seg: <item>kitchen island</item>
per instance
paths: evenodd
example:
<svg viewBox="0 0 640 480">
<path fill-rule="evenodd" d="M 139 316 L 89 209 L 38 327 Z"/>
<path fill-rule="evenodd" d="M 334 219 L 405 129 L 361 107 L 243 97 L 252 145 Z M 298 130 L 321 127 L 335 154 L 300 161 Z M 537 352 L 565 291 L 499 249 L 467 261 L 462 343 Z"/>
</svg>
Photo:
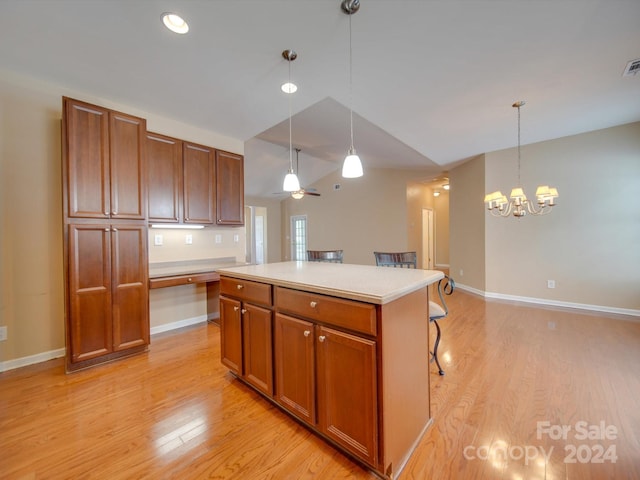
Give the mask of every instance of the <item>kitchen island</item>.
<svg viewBox="0 0 640 480">
<path fill-rule="evenodd" d="M 440 271 L 400 269 L 359 265 L 306 262 L 284 262 L 220 269 L 220 312 L 222 361 L 236 377 L 260 393 L 339 449 L 385 478 L 397 478 L 423 434 L 430 424 L 428 286 L 444 276 Z"/>
</svg>

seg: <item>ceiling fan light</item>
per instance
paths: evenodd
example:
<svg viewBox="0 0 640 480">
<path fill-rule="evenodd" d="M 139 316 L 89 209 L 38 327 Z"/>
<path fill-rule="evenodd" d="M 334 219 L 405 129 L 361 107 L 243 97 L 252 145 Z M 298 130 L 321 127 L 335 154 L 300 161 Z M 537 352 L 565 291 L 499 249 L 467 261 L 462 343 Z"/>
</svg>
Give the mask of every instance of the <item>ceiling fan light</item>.
<svg viewBox="0 0 640 480">
<path fill-rule="evenodd" d="M 297 200 L 297 199 L 301 199 L 304 197 L 304 193 L 302 190 L 298 190 L 291 193 L 291 197 Z"/>
<path fill-rule="evenodd" d="M 285 177 L 283 184 L 283 190 L 286 192 L 295 192 L 300 190 L 300 184 L 297 175 L 290 170 Z"/>
<path fill-rule="evenodd" d="M 354 148 L 351 147 L 344 161 L 342 171 L 342 177 L 347 178 L 357 178 L 363 176 L 363 169 L 361 161 Z"/>
</svg>

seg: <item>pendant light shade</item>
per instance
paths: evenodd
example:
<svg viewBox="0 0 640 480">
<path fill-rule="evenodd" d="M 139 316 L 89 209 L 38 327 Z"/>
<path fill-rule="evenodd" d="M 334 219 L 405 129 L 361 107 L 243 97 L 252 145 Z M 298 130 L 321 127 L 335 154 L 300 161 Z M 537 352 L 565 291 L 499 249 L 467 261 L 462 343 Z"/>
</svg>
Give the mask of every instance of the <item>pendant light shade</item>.
<svg viewBox="0 0 640 480">
<path fill-rule="evenodd" d="M 345 178 L 355 178 L 363 176 L 363 170 L 362 163 L 354 148 L 353 135 L 353 127 L 352 72 L 352 40 L 351 15 L 357 12 L 360 6 L 360 0 L 343 0 L 341 4 L 342 11 L 349 16 L 349 84 L 350 106 L 350 136 L 351 144 L 343 164 L 342 175 Z"/>
<path fill-rule="evenodd" d="M 361 161 L 359 157 L 356 153 L 355 148 L 352 146 L 349 150 L 348 154 L 345 159 L 343 164 L 342 173 L 342 177 L 347 178 L 355 178 L 363 176 L 363 169 Z"/>
<path fill-rule="evenodd" d="M 289 95 L 289 169 L 284 179 L 283 186 L 283 191 L 288 192 L 294 192 L 300 190 L 300 185 L 299 180 L 293 169 L 293 158 L 292 153 L 293 149 L 292 142 L 292 118 L 291 95 L 297 90 L 297 86 L 296 89 L 289 88 L 287 92 L 283 87 L 283 91 Z M 289 62 L 289 75 L 288 84 L 291 85 L 291 62 L 297 58 L 296 52 L 290 49 L 282 51 L 282 56 Z"/>
</svg>

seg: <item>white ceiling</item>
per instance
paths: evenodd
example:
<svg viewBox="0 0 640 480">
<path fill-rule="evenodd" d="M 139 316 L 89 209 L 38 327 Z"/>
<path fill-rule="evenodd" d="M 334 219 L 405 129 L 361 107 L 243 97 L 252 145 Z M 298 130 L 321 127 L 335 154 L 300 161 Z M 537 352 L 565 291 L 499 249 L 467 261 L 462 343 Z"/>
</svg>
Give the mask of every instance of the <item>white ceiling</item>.
<svg viewBox="0 0 640 480">
<path fill-rule="evenodd" d="M 291 47 L 299 56 L 291 65 L 292 79 L 300 88 L 292 98 L 294 145 L 302 148 L 300 163 L 302 181 L 307 185 L 339 167 L 349 145 L 348 16 L 341 12 L 339 0 L 0 0 L 0 68 L 36 76 L 77 90 L 149 111 L 245 141 L 246 194 L 267 195 L 279 190 L 287 165 L 289 98 L 278 88 L 288 77 L 288 65 L 280 52 Z M 472 156 L 517 144 L 515 100 L 528 101 L 522 111 L 522 144 L 585 132 L 640 120 L 640 76 L 622 77 L 626 63 L 640 57 L 640 0 L 361 0 L 361 9 L 352 17 L 354 144 L 366 167 L 423 168 L 434 175 Z M 190 23 L 188 35 L 177 35 L 164 28 L 159 16 L 166 11 L 178 13 Z"/>
</svg>

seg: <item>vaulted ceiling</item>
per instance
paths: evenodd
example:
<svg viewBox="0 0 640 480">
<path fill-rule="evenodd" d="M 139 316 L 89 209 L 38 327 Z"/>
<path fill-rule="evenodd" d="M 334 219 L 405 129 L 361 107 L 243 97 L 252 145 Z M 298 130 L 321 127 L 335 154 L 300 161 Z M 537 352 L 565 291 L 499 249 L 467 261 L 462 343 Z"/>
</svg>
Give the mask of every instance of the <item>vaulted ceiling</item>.
<svg viewBox="0 0 640 480">
<path fill-rule="evenodd" d="M 354 142 L 365 168 L 378 167 L 423 169 L 427 178 L 480 153 L 514 146 L 517 140 L 515 100 L 527 100 L 522 112 L 522 142 L 527 144 L 640 120 L 640 76 L 622 76 L 627 62 L 640 58 L 640 0 L 361 0 L 360 10 L 352 16 L 353 68 L 353 96 L 349 92 L 349 17 L 340 10 L 340 0 L 0 0 L 0 69 L 21 73 L 227 135 L 245 142 L 247 195 L 267 195 L 279 190 L 288 164 L 289 98 L 279 88 L 287 78 L 289 65 L 280 52 L 291 47 L 299 56 L 291 65 L 291 77 L 300 89 L 291 97 L 293 144 L 302 149 L 300 164 L 302 181 L 307 184 L 339 168 L 349 146 L 349 107 L 354 109 Z M 170 32 L 161 23 L 162 12 L 176 12 L 187 20 L 191 29 L 185 36 Z"/>
</svg>

